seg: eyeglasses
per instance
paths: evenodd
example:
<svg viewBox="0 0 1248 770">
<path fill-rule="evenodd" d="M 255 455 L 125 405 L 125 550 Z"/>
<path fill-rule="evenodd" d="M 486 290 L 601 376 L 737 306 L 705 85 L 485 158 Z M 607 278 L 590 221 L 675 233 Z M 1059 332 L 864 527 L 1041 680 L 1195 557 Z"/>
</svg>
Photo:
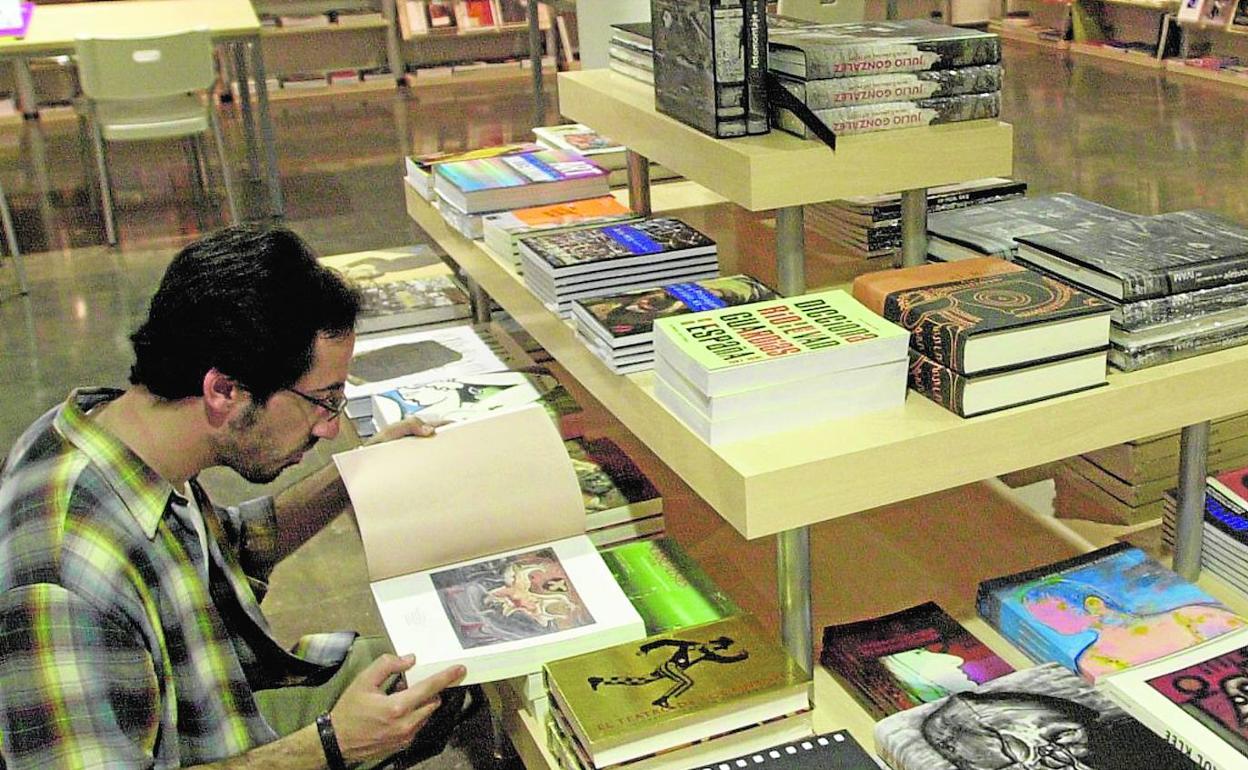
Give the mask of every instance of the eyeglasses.
<svg viewBox="0 0 1248 770">
<path fill-rule="evenodd" d="M 329 422 L 337 419 L 344 409 L 347 403 L 347 397 L 341 393 L 330 396 L 319 398 L 302 392 L 292 388 L 286 388 L 284 389 L 298 396 L 317 407 L 321 408 L 327 412 Z"/>
</svg>

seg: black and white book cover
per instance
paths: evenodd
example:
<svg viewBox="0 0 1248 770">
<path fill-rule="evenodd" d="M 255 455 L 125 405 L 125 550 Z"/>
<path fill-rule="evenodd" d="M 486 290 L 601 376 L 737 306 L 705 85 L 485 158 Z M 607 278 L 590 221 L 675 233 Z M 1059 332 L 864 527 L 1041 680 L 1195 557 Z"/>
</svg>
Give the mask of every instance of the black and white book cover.
<svg viewBox="0 0 1248 770">
<path fill-rule="evenodd" d="M 1224 324 L 1177 339 L 1146 345 L 1112 344 L 1109 350 L 1108 359 L 1113 366 L 1123 371 L 1134 371 L 1248 343 L 1248 324 L 1241 323 Z"/>
<path fill-rule="evenodd" d="M 655 110 L 711 135 L 722 138 L 747 135 L 746 89 L 745 14 L 742 0 L 650 0 L 654 51 Z"/>
<path fill-rule="evenodd" d="M 1127 331 L 1135 331 L 1152 326 L 1196 319 L 1242 308 L 1248 307 L 1248 282 L 1226 285 L 1144 300 L 1119 304 L 1112 318 L 1115 326 Z"/>
<path fill-rule="evenodd" d="M 1020 256 L 1042 268 L 1081 282 L 1086 271 L 1089 287 L 1125 301 L 1164 296 L 1248 281 L 1248 229 L 1210 211 L 1190 210 L 1138 218 L 1077 231 L 1058 230 L 1020 237 Z"/>
<path fill-rule="evenodd" d="M 961 207 L 965 204 L 976 203 L 987 203 L 1024 196 L 1027 191 L 1027 182 L 999 177 L 991 177 L 982 179 L 930 188 L 927 192 L 929 214 L 938 211 Z M 872 196 L 861 196 L 832 202 L 825 205 L 847 211 L 877 222 L 885 220 L 899 220 L 901 210 L 900 193 L 892 193 Z M 826 204 L 814 204 L 816 208 Z"/>
<path fill-rule="evenodd" d="M 848 78 L 833 78 L 817 80 L 803 80 L 786 76 L 778 76 L 779 84 L 813 110 L 890 102 L 915 101 L 934 98 L 997 92 L 1001 90 L 1002 70 L 1000 65 L 992 64 L 943 70 L 934 70 L 919 72 L 904 72 Z"/>
<path fill-rule="evenodd" d="M 852 736 L 847 730 L 839 730 L 834 732 L 818 735 L 744 755 L 721 763 L 717 762 L 703 767 L 699 766 L 695 770 L 720 770 L 725 767 L 734 768 L 750 767 L 759 770 L 878 770 L 879 765 Z"/>
<path fill-rule="evenodd" d="M 692 250 L 702 253 L 713 252 L 716 244 L 710 238 L 678 219 L 665 217 L 640 221 L 635 223 L 592 228 L 520 239 L 520 246 L 523 253 L 548 266 L 553 274 L 567 269 L 633 258 Z"/>
<path fill-rule="evenodd" d="M 769 33 L 769 66 L 772 71 L 807 80 L 955 68 L 998 63 L 1000 59 L 1000 41 L 995 34 L 972 29 L 947 26 L 923 19 L 860 22 L 844 24 L 814 24 L 799 26 L 776 26 Z"/>
<path fill-rule="evenodd" d="M 1097 225 L 1141 218 L 1135 215 L 1081 198 L 1068 192 L 1051 195 L 1025 198 L 933 214 L 928 219 L 929 235 L 966 247 L 983 254 L 1012 258 L 1017 247 L 1016 238 L 1047 233 L 1066 232 Z"/>
<path fill-rule="evenodd" d="M 994 118 L 1000 114 L 1000 93 L 990 93 L 861 105 L 813 110 L 815 117 L 839 136 L 983 119 Z M 785 108 L 775 110 L 776 127 L 804 138 L 814 136 L 796 114 Z"/>
<path fill-rule="evenodd" d="M 1152 732 L 1079 677 L 1054 662 L 999 677 L 971 690 L 894 714 L 878 722 L 875 729 L 877 752 L 895 770 L 1192 770 L 1199 765 Z"/>
</svg>

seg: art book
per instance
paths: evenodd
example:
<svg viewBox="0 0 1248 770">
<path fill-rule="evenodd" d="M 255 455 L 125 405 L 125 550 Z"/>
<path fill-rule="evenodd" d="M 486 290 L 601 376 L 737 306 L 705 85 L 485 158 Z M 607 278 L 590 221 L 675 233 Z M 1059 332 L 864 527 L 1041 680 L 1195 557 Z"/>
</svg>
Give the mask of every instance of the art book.
<svg viewBox="0 0 1248 770">
<path fill-rule="evenodd" d="M 996 35 L 972 29 L 947 26 L 922 19 L 859 22 L 842 24 L 803 24 L 774 28 L 769 34 L 769 66 L 771 70 L 805 80 L 870 75 L 995 64 L 1000 61 L 1000 41 Z"/>
<path fill-rule="evenodd" d="M 893 770 L 1039 770 L 1043 768 L 1079 770 L 1194 770 L 1199 766 L 1178 749 L 1157 736 L 1084 681 L 1055 663 L 1015 672 L 983 684 L 979 688 L 903 711 L 878 722 L 875 729 L 877 751 Z"/>
<path fill-rule="evenodd" d="M 834 78 L 807 81 L 778 75 L 778 83 L 812 110 L 818 110 L 890 102 L 914 102 L 927 99 L 974 94 L 988 94 L 1000 91 L 1002 71 L 1000 65 L 993 64 L 947 70 L 860 76 L 852 78 Z"/>
<path fill-rule="evenodd" d="M 359 290 L 362 302 L 355 326 L 357 335 L 411 326 L 437 323 L 469 317 L 470 299 L 451 271 L 433 250 L 423 244 L 406 247 L 328 256 L 318 259 L 322 264 L 336 271 Z"/>
<path fill-rule="evenodd" d="M 907 331 L 875 315 L 842 290 L 833 290 L 656 320 L 654 339 L 656 358 L 662 360 L 705 395 L 712 396 L 850 369 L 905 359 L 910 335 Z"/>
<path fill-rule="evenodd" d="M 1000 93 L 986 93 L 856 105 L 813 110 L 814 117 L 836 135 L 852 135 L 899 129 L 994 118 L 1000 114 Z M 798 115 L 789 109 L 781 107 L 774 111 L 773 125 L 789 133 L 805 138 L 816 138 L 814 134 Z"/>
<path fill-rule="evenodd" d="M 470 214 L 541 205 L 563 201 L 607 195 L 609 191 L 607 172 L 579 154 L 561 150 L 542 149 L 538 151 L 438 163 L 433 166 L 434 189 L 443 199 L 461 212 Z"/>
<path fill-rule="evenodd" d="M 529 405 L 481 419 L 441 426 L 435 440 L 407 438 L 340 453 L 334 458 L 355 510 L 374 599 L 396 653 L 416 655 L 417 664 L 405 674 L 414 683 L 452 664 L 463 663 L 468 669 L 466 684 L 534 674 L 544 662 L 643 637 L 645 625 L 584 533 L 585 513 L 575 476 L 555 427 L 539 407 Z M 465 481 L 463 459 L 468 456 L 482 472 Z"/>
<path fill-rule="evenodd" d="M 755 767 L 759 770 L 878 770 L 879 765 L 853 737 L 848 731 L 839 730 L 749 753 L 722 763 L 709 764 L 696 770 L 719 770 L 724 766 L 731 768 Z"/>
<path fill-rule="evenodd" d="M 544 145 L 553 149 L 562 149 L 578 153 L 593 160 L 598 165 L 609 170 L 624 168 L 626 148 L 585 125 L 576 123 L 553 126 L 539 126 L 532 129 L 537 140 Z"/>
<path fill-rule="evenodd" d="M 981 615 L 1006 638 L 1015 644 L 1035 661 L 1056 661 L 1090 681 L 1183 650 L 1246 626 L 1246 621 L 1196 585 L 1189 582 L 1132 546 L 1120 543 L 1065 561 L 980 583 L 976 604 Z"/>
<path fill-rule="evenodd" d="M 573 737 L 597 768 L 616 764 L 809 709 L 810 677 L 750 615 L 738 615 L 714 622 L 678 630 L 545 664 L 546 680 L 554 703 L 569 725 Z"/>
<path fill-rule="evenodd" d="M 747 111 L 745 10 L 741 3 L 721 0 L 653 0 L 651 10 L 653 41 L 653 64 L 656 110 L 712 136 L 724 138 L 748 134 Z"/>
<path fill-rule="evenodd" d="M 465 375 L 501 371 L 508 368 L 472 328 L 465 326 L 442 328 L 372 336 L 358 340 L 350 366 L 345 391 L 348 400 L 361 399 L 399 387 Z"/>
<path fill-rule="evenodd" d="M 441 151 L 419 155 L 405 157 L 406 178 L 424 199 L 432 200 L 434 192 L 434 184 L 432 168 L 439 163 L 486 158 L 502 155 L 541 151 L 543 146 L 532 142 L 523 142 L 498 145 L 460 152 Z M 434 14 L 434 8 L 439 4 L 435 1 L 430 3 L 430 14 Z M 448 16 L 453 22 L 453 16 Z"/>
<path fill-rule="evenodd" d="M 717 621 L 740 613 L 741 609 L 711 579 L 674 539 L 667 537 L 626 543 L 602 549 L 602 556 L 617 581 L 644 620 L 647 634 L 652 635 Z"/>
<path fill-rule="evenodd" d="M 929 602 L 888 615 L 824 628 L 821 662 L 876 719 L 971 688 L 1010 672 L 1014 669 L 936 604 Z"/>
<path fill-rule="evenodd" d="M 679 219 L 662 217 L 632 223 L 589 228 L 570 232 L 525 237 L 520 240 L 520 256 L 542 272 L 552 276 L 565 276 L 619 269 L 641 265 L 653 266 L 682 258 L 715 255 L 716 249 L 714 241 Z M 531 277 L 526 271 L 526 281 Z"/>
<path fill-rule="evenodd" d="M 908 267 L 884 270 L 864 274 L 854 279 L 851 292 L 855 298 L 874 313 L 884 316 L 886 298 L 896 293 L 926 287 L 955 283 L 988 276 L 1021 271 L 1025 268 L 997 257 L 980 257 L 952 262 L 930 263 Z"/>
<path fill-rule="evenodd" d="M 1207 481 L 1208 486 L 1230 502 L 1248 510 L 1248 468 L 1237 468 L 1209 477 Z"/>
<path fill-rule="evenodd" d="M 639 219 L 638 215 L 613 197 L 608 196 L 563 202 L 484 215 L 482 219 L 483 236 L 487 246 L 496 253 L 519 264 L 518 238 L 537 234 L 558 232 L 586 227 L 621 223 Z"/>
<path fill-rule="evenodd" d="M 618 445 L 606 438 L 565 440 L 565 447 L 572 462 L 582 494 L 586 516 L 586 529 L 594 530 L 636 519 L 642 519 L 662 513 L 662 497 L 642 471 Z"/>
<path fill-rule="evenodd" d="M 1044 270 L 1110 297 L 1127 302 L 1248 281 L 1248 229 L 1209 211 L 1191 210 L 1144 217 L 1067 232 L 1057 231 L 1020 237 L 1019 259 L 1031 263 Z"/>
</svg>

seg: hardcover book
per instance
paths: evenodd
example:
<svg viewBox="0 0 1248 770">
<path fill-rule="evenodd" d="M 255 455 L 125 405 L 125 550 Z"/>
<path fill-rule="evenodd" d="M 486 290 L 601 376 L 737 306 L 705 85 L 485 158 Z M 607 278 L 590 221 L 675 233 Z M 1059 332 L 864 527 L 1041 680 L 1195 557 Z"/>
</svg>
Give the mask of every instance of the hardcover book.
<svg viewBox="0 0 1248 770">
<path fill-rule="evenodd" d="M 767 134 L 770 130 L 769 113 L 769 98 L 767 90 L 768 64 L 768 21 L 766 0 L 743 0 L 744 14 L 744 52 L 746 76 L 745 105 L 746 109 L 747 133 L 751 135 Z"/>
<path fill-rule="evenodd" d="M 844 24 L 813 24 L 772 29 L 769 35 L 769 66 L 771 70 L 805 80 L 920 71 L 992 64 L 1000 62 L 1000 42 L 996 35 L 971 29 L 948 26 L 921 19 L 860 22 Z"/>
<path fill-rule="evenodd" d="M 546 664 L 545 673 L 552 700 L 569 725 L 573 737 L 597 768 L 615 764 L 809 709 L 810 677 L 750 615 L 736 615 L 725 619 L 657 635 Z"/>
<path fill-rule="evenodd" d="M 407 438 L 340 453 L 334 458 L 355 510 L 374 598 L 396 653 L 414 654 L 418 663 L 405 674 L 411 684 L 457 662 L 467 666 L 466 684 L 527 675 L 538 671 L 543 662 L 643 637 L 644 625 L 584 532 L 585 513 L 575 477 L 558 434 L 544 412 L 533 404 L 485 418 L 442 426 L 435 441 Z M 467 456 L 486 470 L 464 484 L 462 461 Z"/>
<path fill-rule="evenodd" d="M 1124 371 L 1132 371 L 1248 343 L 1248 309 L 1241 308 L 1223 313 L 1210 315 L 1175 324 L 1171 328 L 1160 327 L 1134 332 L 1123 332 L 1115 329 L 1111 334 L 1110 363 Z"/>
<path fill-rule="evenodd" d="M 835 290 L 655 320 L 655 355 L 706 395 L 713 396 L 828 373 L 905 359 L 910 333 L 870 312 L 843 290 Z"/>
<path fill-rule="evenodd" d="M 467 375 L 501 371 L 508 368 L 472 328 L 464 326 L 441 328 L 371 336 L 357 340 L 345 388 L 345 394 L 349 400 L 363 398 L 402 386 Z"/>
<path fill-rule="evenodd" d="M 653 635 L 716 621 L 741 613 L 740 609 L 731 598 L 717 587 L 711 579 L 673 538 L 662 537 L 609 547 L 601 551 L 603 559 L 645 623 L 647 635 Z"/>
<path fill-rule="evenodd" d="M 585 125 L 576 123 L 551 126 L 539 126 L 532 129 L 537 141 L 552 149 L 561 149 L 577 153 L 589 158 L 602 168 L 612 170 L 625 167 L 626 148 Z"/>
<path fill-rule="evenodd" d="M 937 362 L 914 350 L 910 354 L 909 384 L 911 388 L 961 417 L 971 417 L 1105 385 L 1107 352 L 1103 350 L 1077 354 L 1061 358 L 973 375 L 967 375 Z"/>
<path fill-rule="evenodd" d="M 876 271 L 859 276 L 853 280 L 852 291 L 853 297 L 877 315 L 884 316 L 886 299 L 893 294 L 914 289 L 955 283 L 988 276 L 1021 272 L 1026 268 L 996 257 L 979 257 L 954 262 L 932 263 L 908 267 Z"/>
<path fill-rule="evenodd" d="M 712 136 L 724 138 L 748 134 L 746 91 L 745 11 L 741 0 L 651 0 L 654 59 L 655 110 Z"/>
<path fill-rule="evenodd" d="M 928 213 L 960 207 L 973 202 L 984 202 L 984 198 L 1015 198 L 1024 196 L 1027 189 L 1027 183 L 1006 178 L 992 177 L 960 183 L 929 188 L 927 192 Z M 886 220 L 899 220 L 901 213 L 901 201 L 899 193 L 871 196 L 861 196 L 832 202 L 827 205 L 852 212 L 867 222 L 882 222 Z"/>
<path fill-rule="evenodd" d="M 978 611 L 993 627 L 1036 661 L 1055 661 L 1090 681 L 1177 652 L 1243 627 L 1246 621 L 1201 589 L 1147 556 L 1144 552 L 1123 542 L 1061 562 L 980 583 L 977 596 Z"/>
<path fill-rule="evenodd" d="M 894 291 L 885 297 L 883 317 L 911 331 L 911 348 L 931 359 L 962 374 L 975 374 L 1092 351 L 1102 351 L 1108 346 L 1110 305 L 1092 295 L 1029 269 L 968 279 L 964 281 Z"/>
<path fill-rule="evenodd" d="M 651 21 L 639 22 L 611 24 L 611 36 L 612 42 L 625 44 L 641 50 L 651 51 L 653 44 L 653 34 Z"/>
<path fill-rule="evenodd" d="M 1180 750 L 1161 739 L 1088 684 L 1054 663 L 1015 672 L 986 683 L 978 688 L 894 714 L 876 724 L 875 731 L 877 751 L 893 770 L 1026 770 L 1045 768 L 1082 770 L 1195 770 L 1198 766 Z"/>
<path fill-rule="evenodd" d="M 1019 258 L 1113 298 L 1125 301 L 1144 299 L 1248 281 L 1248 229 L 1209 211 L 1193 210 L 1162 214 L 1068 232 L 1036 233 L 1020 238 Z"/>
<path fill-rule="evenodd" d="M 1016 239 L 1041 233 L 1072 232 L 1083 227 L 1138 218 L 1131 214 L 1089 201 L 1069 193 L 1020 199 L 934 214 L 928 219 L 929 253 L 935 258 L 947 261 L 973 256 L 992 255 L 1012 260 L 1017 249 Z"/>
<path fill-rule="evenodd" d="M 837 135 L 851 135 L 922 126 L 994 118 L 1000 114 L 1000 93 L 985 93 L 916 100 L 857 105 L 813 110 L 814 116 Z M 776 127 L 804 138 L 813 138 L 813 134 L 797 115 L 787 108 L 780 108 L 774 111 Z"/>
<path fill-rule="evenodd" d="M 555 234 L 531 236 L 520 239 L 520 252 L 544 272 L 555 275 L 569 275 L 639 265 L 652 265 L 667 259 L 716 254 L 714 241 L 678 219 L 664 217 L 644 220 L 633 224 L 611 225 Z"/>
<path fill-rule="evenodd" d="M 399 328 L 466 318 L 470 313 L 469 298 L 450 270 L 428 246 L 419 245 L 406 247 L 328 256 L 318 259 L 322 264 L 334 270 L 359 290 L 361 297 L 361 307 L 355 325 L 357 335 Z"/>
<path fill-rule="evenodd" d="M 575 302 L 572 313 L 578 325 L 587 336 L 601 340 L 610 348 L 630 347 L 652 342 L 653 326 L 656 319 L 758 302 L 775 298 L 777 293 L 750 275 L 739 274 L 692 282 L 671 284 L 653 289 L 631 291 Z"/>
<path fill-rule="evenodd" d="M 818 80 L 803 80 L 778 75 L 779 84 L 813 110 L 818 110 L 890 102 L 911 102 L 936 98 L 974 94 L 987 94 L 1001 91 L 1001 65 L 993 64 L 944 70 L 935 70 L 908 73 L 904 72 L 848 78 L 833 78 Z"/>
<path fill-rule="evenodd" d="M 482 231 L 486 245 L 496 253 L 505 257 L 510 257 L 518 263 L 519 238 L 532 235 L 559 232 L 586 227 L 630 222 L 639 218 L 637 214 L 610 195 L 593 198 L 563 202 L 484 215 L 482 219 Z"/>
<path fill-rule="evenodd" d="M 876 719 L 959 692 L 964 692 L 1012 671 L 1012 667 L 993 652 L 936 604 L 929 602 L 887 615 L 824 628 L 820 661 Z"/>
<path fill-rule="evenodd" d="M 1118 304 L 1111 317 L 1115 325 L 1125 331 L 1134 331 L 1165 324 L 1196 319 L 1223 312 L 1248 308 L 1248 282 L 1243 282 L 1137 301 Z"/>
<path fill-rule="evenodd" d="M 1240 467 L 1214 475 L 1207 480 L 1208 486 L 1219 493 L 1225 498 L 1244 509 L 1248 509 L 1248 468 Z"/>
<path fill-rule="evenodd" d="M 650 481 L 626 453 L 608 438 L 593 439 L 573 439 L 564 443 L 573 466 L 582 495 L 586 517 L 586 529 L 596 529 L 658 514 L 662 512 L 662 498 Z"/>
<path fill-rule="evenodd" d="M 534 152 L 438 163 L 433 167 L 435 191 L 458 210 L 467 214 L 548 204 L 563 201 L 607 195 L 609 191 L 607 172 L 578 154 L 566 151 L 545 149 Z"/>
<path fill-rule="evenodd" d="M 501 155 L 540 151 L 543 146 L 530 142 L 505 144 L 461 152 L 450 152 L 442 151 L 407 157 L 405 161 L 406 177 L 421 196 L 427 200 L 432 200 L 434 191 L 434 181 L 431 168 L 439 163 L 495 157 Z M 432 14 L 433 3 L 429 8 Z"/>
</svg>

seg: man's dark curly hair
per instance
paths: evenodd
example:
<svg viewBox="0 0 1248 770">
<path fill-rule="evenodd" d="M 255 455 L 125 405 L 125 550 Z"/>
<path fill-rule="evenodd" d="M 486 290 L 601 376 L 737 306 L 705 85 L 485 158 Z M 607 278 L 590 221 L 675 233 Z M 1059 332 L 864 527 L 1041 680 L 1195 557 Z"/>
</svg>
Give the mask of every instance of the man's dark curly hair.
<svg viewBox="0 0 1248 770">
<path fill-rule="evenodd" d="M 340 337 L 352 332 L 360 302 L 358 294 L 335 273 L 319 264 L 305 242 L 286 228 L 228 227 L 190 244 L 175 256 L 151 301 L 148 318 L 131 337 L 136 356 L 129 380 L 161 398 L 173 400 L 201 395 L 204 375 L 213 367 L 239 382 L 259 405 L 277 391 L 294 385 L 311 367 L 317 336 Z"/>
</svg>

